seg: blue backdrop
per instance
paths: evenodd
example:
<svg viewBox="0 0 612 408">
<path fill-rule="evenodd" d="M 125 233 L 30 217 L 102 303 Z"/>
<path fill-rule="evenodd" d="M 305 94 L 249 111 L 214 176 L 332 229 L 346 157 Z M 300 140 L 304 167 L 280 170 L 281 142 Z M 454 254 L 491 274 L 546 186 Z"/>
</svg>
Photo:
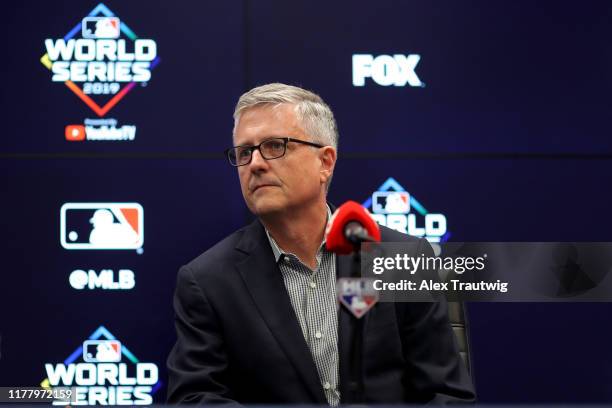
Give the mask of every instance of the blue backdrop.
<svg viewBox="0 0 612 408">
<path fill-rule="evenodd" d="M 612 145 L 610 120 L 612 80 L 612 4 L 606 1 L 572 2 L 483 1 L 312 1 L 287 2 L 267 0 L 154 2 L 136 1 L 7 3 L 0 31 L 5 42 L 0 99 L 3 129 L 0 147 L 2 280 L 0 284 L 0 386 L 36 386 L 49 377 L 44 365 L 81 361 L 83 341 L 114 337 L 122 342 L 124 362 L 150 362 L 159 366 L 159 383 L 153 387 L 155 403 L 165 400 L 165 359 L 174 341 L 172 296 L 178 268 L 251 219 L 242 199 L 235 171 L 220 154 L 231 142 L 233 106 L 242 92 L 262 83 L 283 82 L 303 86 L 320 94 L 334 110 L 340 129 L 339 161 L 330 192 L 331 202 L 365 201 L 390 178 L 417 199 L 428 212 L 445 214 L 448 224 L 447 239 L 458 241 L 610 241 Z M 612 331 L 609 324 L 610 304 L 511 304 L 473 303 L 468 305 L 474 374 L 481 402 L 612 402 Z M 84 39 L 85 17 L 120 19 L 119 39 L 124 39 L 130 52 L 136 39 L 152 39 L 156 45 L 156 61 L 147 81 L 119 82 L 94 76 L 80 82 L 78 73 L 98 63 L 109 71 L 111 57 L 65 58 L 75 65 L 71 84 L 52 80 L 46 43 Z M 68 203 L 132 203 L 140 203 L 144 243 L 139 250 L 70 250 L 62 246 L 61 207 Z M 353 55 L 419 57 L 412 70 L 420 85 L 384 86 L 368 75 L 363 86 L 354 86 Z M 70 280 L 74 270 L 112 271 L 112 281 L 117 283 L 120 269 L 133 272 L 135 287 L 76 289 Z M 134 140 L 92 140 L 97 135 L 127 126 L 136 128 Z M 396 65 L 378 66 L 380 76 L 391 81 Z M 119 83 L 119 89 L 105 94 L 104 84 Z"/>
</svg>

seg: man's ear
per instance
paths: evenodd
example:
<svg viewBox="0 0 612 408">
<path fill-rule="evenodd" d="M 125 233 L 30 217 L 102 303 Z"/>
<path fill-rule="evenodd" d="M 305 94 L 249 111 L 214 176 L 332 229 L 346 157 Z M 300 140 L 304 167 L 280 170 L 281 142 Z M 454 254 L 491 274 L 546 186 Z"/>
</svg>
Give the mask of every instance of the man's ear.
<svg viewBox="0 0 612 408">
<path fill-rule="evenodd" d="M 319 157 L 321 164 L 321 171 L 320 169 L 321 179 L 322 183 L 326 183 L 331 177 L 333 173 L 337 157 L 337 153 L 335 148 L 331 146 L 326 146 L 321 148 L 320 149 Z"/>
</svg>

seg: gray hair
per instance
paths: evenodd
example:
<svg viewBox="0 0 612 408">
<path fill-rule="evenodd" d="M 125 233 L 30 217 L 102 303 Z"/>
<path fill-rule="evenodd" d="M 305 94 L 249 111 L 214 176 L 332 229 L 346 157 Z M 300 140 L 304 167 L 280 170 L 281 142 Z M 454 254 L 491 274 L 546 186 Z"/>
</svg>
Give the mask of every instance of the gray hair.
<svg viewBox="0 0 612 408">
<path fill-rule="evenodd" d="M 330 108 L 319 95 L 305 89 L 280 83 L 270 83 L 252 89 L 243 94 L 239 99 L 234 112 L 234 131 L 242 113 L 249 108 L 262 105 L 294 104 L 296 117 L 306 133 L 312 137 L 313 141 L 332 146 L 337 149 L 338 145 L 338 130 L 334 116 Z"/>
</svg>

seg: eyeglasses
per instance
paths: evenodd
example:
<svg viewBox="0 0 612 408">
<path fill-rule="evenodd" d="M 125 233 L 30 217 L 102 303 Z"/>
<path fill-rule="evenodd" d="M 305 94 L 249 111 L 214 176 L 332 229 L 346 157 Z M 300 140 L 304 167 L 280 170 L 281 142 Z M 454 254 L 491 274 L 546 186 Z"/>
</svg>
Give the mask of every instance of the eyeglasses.
<svg viewBox="0 0 612 408">
<path fill-rule="evenodd" d="M 232 147 L 225 150 L 225 154 L 232 166 L 243 166 L 248 164 L 251 162 L 254 150 L 258 150 L 263 158 L 267 160 L 277 159 L 285 155 L 288 142 L 293 142 L 315 147 L 320 148 L 324 147 L 324 145 L 287 137 L 282 138 L 274 138 L 268 139 L 255 146 L 249 145 L 245 145 Z"/>
</svg>

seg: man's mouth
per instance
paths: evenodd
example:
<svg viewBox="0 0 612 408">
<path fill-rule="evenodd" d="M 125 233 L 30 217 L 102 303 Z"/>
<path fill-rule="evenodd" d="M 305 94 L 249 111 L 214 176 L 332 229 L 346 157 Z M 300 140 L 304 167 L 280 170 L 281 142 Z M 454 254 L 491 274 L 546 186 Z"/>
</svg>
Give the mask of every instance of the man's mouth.
<svg viewBox="0 0 612 408">
<path fill-rule="evenodd" d="M 277 185 L 271 184 L 261 184 L 256 186 L 252 189 L 252 191 L 253 193 L 258 190 L 265 187 L 273 187 Z"/>
</svg>

